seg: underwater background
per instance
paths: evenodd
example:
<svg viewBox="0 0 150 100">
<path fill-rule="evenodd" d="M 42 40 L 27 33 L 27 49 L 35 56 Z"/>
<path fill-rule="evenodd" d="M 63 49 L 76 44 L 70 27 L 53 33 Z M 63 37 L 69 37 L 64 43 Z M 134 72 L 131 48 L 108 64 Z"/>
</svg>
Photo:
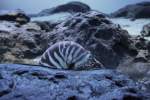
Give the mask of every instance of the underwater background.
<svg viewBox="0 0 150 100">
<path fill-rule="evenodd" d="M 57 6 L 58 5 L 66 3 L 72 1 L 72 0 L 0 0 L 0 9 L 3 10 L 1 9 L 7 10 L 18 9 L 18 8 L 23 10 L 27 13 L 33 13 L 40 12 L 41 10 Z M 74 0 L 75 1 L 79 1 L 87 4 L 93 9 L 106 13 L 111 13 L 116 10 L 126 5 L 140 2 L 144 1 L 146 0 Z"/>
<path fill-rule="evenodd" d="M 150 100 L 150 0 L 78 0 L 74 1 L 70 0 L 0 0 L 0 100 Z"/>
</svg>

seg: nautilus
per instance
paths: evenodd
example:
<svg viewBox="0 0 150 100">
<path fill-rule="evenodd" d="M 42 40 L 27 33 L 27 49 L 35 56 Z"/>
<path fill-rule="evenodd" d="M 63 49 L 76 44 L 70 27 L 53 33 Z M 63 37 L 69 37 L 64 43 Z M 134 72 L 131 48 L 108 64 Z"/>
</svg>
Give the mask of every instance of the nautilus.
<svg viewBox="0 0 150 100">
<path fill-rule="evenodd" d="M 75 42 L 71 41 L 60 41 L 62 42 L 58 42 L 49 47 L 43 54 L 40 59 L 39 64 L 45 66 L 53 68 L 62 69 L 76 69 L 80 66 L 86 63 L 90 57 L 91 55 L 90 51 L 89 51 L 84 48 L 79 44 Z"/>
</svg>

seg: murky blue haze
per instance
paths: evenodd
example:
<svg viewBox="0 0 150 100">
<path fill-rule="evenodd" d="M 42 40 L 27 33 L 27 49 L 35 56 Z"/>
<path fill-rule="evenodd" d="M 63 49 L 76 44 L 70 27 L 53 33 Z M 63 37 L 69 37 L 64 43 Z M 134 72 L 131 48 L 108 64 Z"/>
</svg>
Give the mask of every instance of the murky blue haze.
<svg viewBox="0 0 150 100">
<path fill-rule="evenodd" d="M 19 9 L 23 9 L 25 12 L 30 13 L 36 13 L 42 10 L 43 9 L 50 8 L 56 6 L 60 4 L 66 3 L 72 1 L 72 0 L 0 0 L 0 9 L 7 10 Z M 128 4 L 131 4 L 143 1 L 147 1 L 145 0 L 74 0 L 75 1 L 79 1 L 83 2 L 87 4 L 93 9 L 98 10 L 105 13 L 110 13 Z"/>
</svg>

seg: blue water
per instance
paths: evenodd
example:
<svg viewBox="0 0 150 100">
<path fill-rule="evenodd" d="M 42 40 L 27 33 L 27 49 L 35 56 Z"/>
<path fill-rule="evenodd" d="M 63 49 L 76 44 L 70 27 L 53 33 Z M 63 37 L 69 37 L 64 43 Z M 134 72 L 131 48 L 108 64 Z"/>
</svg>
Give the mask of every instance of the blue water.
<svg viewBox="0 0 150 100">
<path fill-rule="evenodd" d="M 33 17 L 32 16 L 31 21 L 47 21 L 56 22 L 64 20 L 70 16 L 70 14 L 68 13 L 57 13 L 59 14 L 55 14 L 48 16 L 37 17 Z"/>
<path fill-rule="evenodd" d="M 0 9 L 7 10 L 19 9 L 23 9 L 25 12 L 30 13 L 35 13 L 39 12 L 43 9 L 49 8 L 62 4 L 72 1 L 72 0 L 0 0 Z M 93 9 L 106 13 L 110 13 L 128 4 L 131 4 L 143 1 L 150 1 L 148 0 L 74 0 L 75 1 L 79 1 L 83 2 L 87 4 Z"/>
</svg>

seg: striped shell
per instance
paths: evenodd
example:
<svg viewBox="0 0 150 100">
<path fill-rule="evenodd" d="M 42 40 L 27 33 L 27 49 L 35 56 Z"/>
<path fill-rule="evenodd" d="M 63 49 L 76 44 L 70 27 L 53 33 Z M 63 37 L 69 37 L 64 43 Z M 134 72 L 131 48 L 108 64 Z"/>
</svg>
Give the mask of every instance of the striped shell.
<svg viewBox="0 0 150 100">
<path fill-rule="evenodd" d="M 53 45 L 46 50 L 42 56 L 40 62 L 39 62 L 41 65 L 53 68 L 62 69 L 75 69 L 79 67 L 80 65 L 85 64 L 88 60 L 91 54 L 90 53 L 90 52 L 85 49 L 80 45 L 72 41 L 61 41 L 63 42 L 58 42 Z"/>
</svg>

